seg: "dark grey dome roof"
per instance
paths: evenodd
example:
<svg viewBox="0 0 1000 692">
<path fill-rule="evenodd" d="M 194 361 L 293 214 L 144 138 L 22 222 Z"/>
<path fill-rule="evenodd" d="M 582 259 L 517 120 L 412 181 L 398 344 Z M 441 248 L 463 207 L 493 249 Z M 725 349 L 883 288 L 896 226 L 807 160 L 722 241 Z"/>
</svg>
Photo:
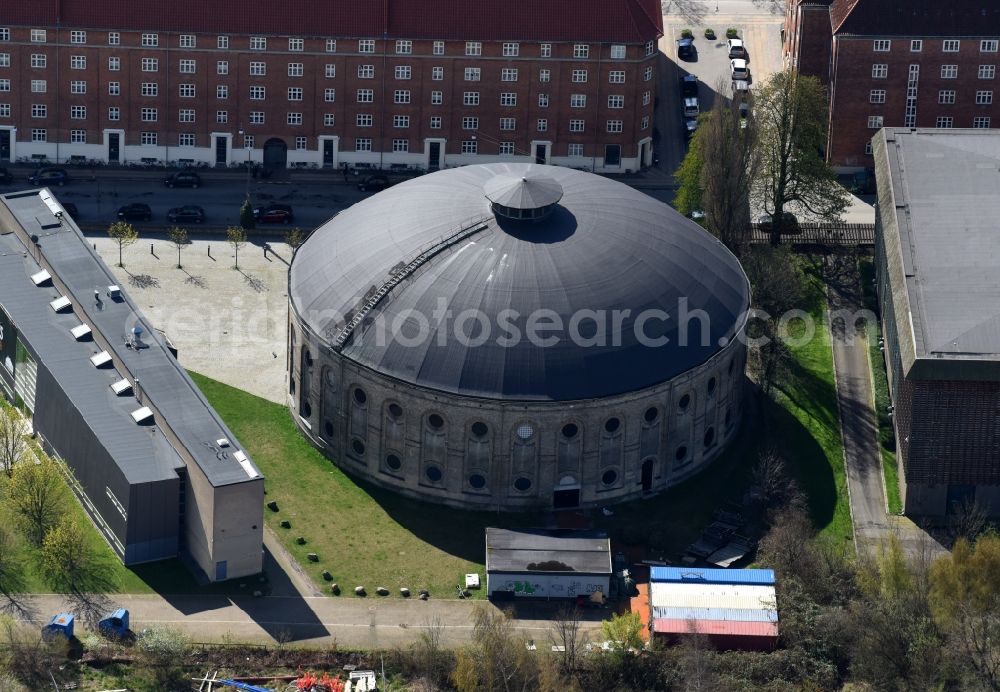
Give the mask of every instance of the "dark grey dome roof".
<svg viewBox="0 0 1000 692">
<path fill-rule="evenodd" d="M 457 394 L 512 400 L 579 400 L 635 391 L 670 379 L 707 360 L 742 329 L 749 304 L 748 282 L 736 258 L 711 235 L 664 204 L 621 183 L 572 169 L 532 164 L 488 164 L 445 170 L 407 181 L 350 207 L 316 230 L 297 251 L 290 270 L 290 305 L 305 325 L 355 362 L 403 381 Z M 500 176 L 517 179 L 549 178 L 563 190 L 560 201 L 544 220 L 522 221 L 494 217 L 485 190 Z M 709 337 L 703 345 L 699 317 L 688 321 L 688 345 L 679 344 L 679 312 L 704 311 Z M 604 314 L 609 331 L 616 318 L 612 311 L 627 311 L 618 315 L 622 327 L 618 344 L 606 329 L 597 330 L 597 318 Z M 656 347 L 639 339 L 638 334 L 670 341 Z M 538 338 L 556 337 L 553 345 L 539 345 Z M 456 324 L 473 339 L 456 338 Z M 561 322 L 563 331 L 537 328 Z M 670 318 L 657 318 L 650 310 L 666 311 Z M 602 346 L 597 332 L 609 334 Z M 537 339 L 526 338 L 532 326 Z"/>
</svg>

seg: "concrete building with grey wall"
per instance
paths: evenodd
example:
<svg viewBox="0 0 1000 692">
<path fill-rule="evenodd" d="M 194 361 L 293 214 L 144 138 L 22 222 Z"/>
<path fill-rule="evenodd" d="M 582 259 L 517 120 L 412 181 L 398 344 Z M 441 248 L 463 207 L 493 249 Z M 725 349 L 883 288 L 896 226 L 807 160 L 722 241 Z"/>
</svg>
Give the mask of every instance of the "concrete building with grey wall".
<svg viewBox="0 0 1000 692">
<path fill-rule="evenodd" d="M 911 515 L 944 515 L 974 501 L 994 516 L 1000 515 L 1000 257 L 997 253 L 997 224 L 1000 217 L 1000 132 L 981 130 L 885 128 L 873 140 L 878 188 L 876 224 L 876 265 L 878 294 L 904 508 Z"/>
<path fill-rule="evenodd" d="M 460 507 L 503 510 L 597 506 L 654 494 L 707 467 L 740 427 L 746 349 L 742 339 L 749 303 L 748 281 L 736 258 L 716 239 L 663 204 L 623 184 L 580 171 L 535 164 L 489 164 L 438 172 L 395 186 L 344 211 L 315 231 L 295 253 L 289 276 L 289 406 L 303 433 L 344 471 L 409 496 Z"/>
<path fill-rule="evenodd" d="M 23 409 L 43 447 L 66 464 L 74 491 L 116 554 L 129 566 L 179 556 L 202 580 L 217 581 L 259 573 L 262 567 L 263 476 L 173 356 L 163 336 L 153 329 L 48 189 L 0 195 L 0 392 Z"/>
</svg>

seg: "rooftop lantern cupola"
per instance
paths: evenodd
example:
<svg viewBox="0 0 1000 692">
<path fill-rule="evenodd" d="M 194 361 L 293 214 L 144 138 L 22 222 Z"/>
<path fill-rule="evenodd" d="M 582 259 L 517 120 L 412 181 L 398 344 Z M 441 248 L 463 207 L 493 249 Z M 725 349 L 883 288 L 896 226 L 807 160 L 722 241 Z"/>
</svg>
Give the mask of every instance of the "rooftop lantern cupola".
<svg viewBox="0 0 1000 692">
<path fill-rule="evenodd" d="M 521 220 L 534 220 L 541 219 L 549 215 L 563 196 L 563 187 L 554 179 L 544 175 L 533 175 L 529 173 L 523 176 L 509 175 L 497 175 L 486 182 L 483 189 L 486 197 L 491 203 L 492 212 L 499 217 Z"/>
</svg>

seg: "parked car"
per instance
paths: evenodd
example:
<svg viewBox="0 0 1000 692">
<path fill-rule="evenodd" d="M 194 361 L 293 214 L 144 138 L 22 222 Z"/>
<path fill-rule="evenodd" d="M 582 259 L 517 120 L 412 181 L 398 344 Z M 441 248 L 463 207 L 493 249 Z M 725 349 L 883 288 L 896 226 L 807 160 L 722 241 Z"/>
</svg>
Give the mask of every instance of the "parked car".
<svg viewBox="0 0 1000 692">
<path fill-rule="evenodd" d="M 687 118 L 684 122 L 685 135 L 688 138 L 692 137 L 696 130 L 698 125 L 698 120 L 693 118 Z"/>
<path fill-rule="evenodd" d="M 167 213 L 167 220 L 170 222 L 202 223 L 205 218 L 205 213 L 202 207 L 191 205 L 178 207 L 169 209 Z"/>
<path fill-rule="evenodd" d="M 0 184 L 9 184 L 13 182 L 14 178 L 12 174 L 5 168 L 0 168 Z"/>
<path fill-rule="evenodd" d="M 179 187 L 185 187 L 198 188 L 201 184 L 200 176 L 196 173 L 191 171 L 180 171 L 172 174 L 165 179 L 164 183 L 168 188 Z"/>
<path fill-rule="evenodd" d="M 45 186 L 54 185 L 63 186 L 69 182 L 69 178 L 68 174 L 64 169 L 50 168 L 44 168 L 37 171 L 28 178 L 29 184 L 37 186 Z"/>
<path fill-rule="evenodd" d="M 732 38 L 727 41 L 728 53 L 729 58 L 737 58 L 746 59 L 746 50 L 742 39 L 736 38 Z"/>
<path fill-rule="evenodd" d="M 744 98 L 749 92 L 749 82 L 746 80 L 732 80 L 732 90 L 734 98 Z"/>
<path fill-rule="evenodd" d="M 795 215 L 789 212 L 783 212 L 782 217 L 782 232 L 786 234 L 796 234 L 802 232 L 798 220 Z M 759 217 L 758 222 L 761 229 L 769 233 L 773 226 L 773 217 L 769 214 L 765 214 Z"/>
<path fill-rule="evenodd" d="M 694 60 L 696 56 L 696 51 L 693 39 L 689 38 L 682 38 L 678 40 L 678 58 L 684 60 Z"/>
<path fill-rule="evenodd" d="M 294 222 L 294 214 L 291 206 L 277 203 L 272 203 L 264 207 L 255 209 L 254 214 L 257 221 L 263 223 L 281 223 L 288 224 Z"/>
<path fill-rule="evenodd" d="M 128 221 L 148 221 L 152 219 L 152 211 L 148 204 L 142 203 L 130 203 L 119 208 L 117 212 L 118 219 Z"/>
<path fill-rule="evenodd" d="M 72 219 L 76 220 L 80 218 L 78 210 L 75 204 L 71 203 L 62 203 L 62 206 L 65 211 Z"/>
<path fill-rule="evenodd" d="M 367 176 L 358 183 L 357 188 L 361 191 L 380 191 L 385 189 L 391 185 L 391 183 L 386 175 L 377 174 Z"/>
<path fill-rule="evenodd" d="M 750 69 L 745 59 L 732 59 L 730 62 L 732 80 L 745 80 L 749 81 L 750 77 Z"/>
<path fill-rule="evenodd" d="M 683 77 L 681 81 L 681 93 L 683 97 L 698 97 L 698 78 L 694 75 L 688 74 Z"/>
<path fill-rule="evenodd" d="M 740 103 L 738 107 L 739 111 L 740 125 L 741 128 L 746 128 L 747 124 L 747 120 L 749 117 L 749 104 L 745 101 Z"/>
</svg>

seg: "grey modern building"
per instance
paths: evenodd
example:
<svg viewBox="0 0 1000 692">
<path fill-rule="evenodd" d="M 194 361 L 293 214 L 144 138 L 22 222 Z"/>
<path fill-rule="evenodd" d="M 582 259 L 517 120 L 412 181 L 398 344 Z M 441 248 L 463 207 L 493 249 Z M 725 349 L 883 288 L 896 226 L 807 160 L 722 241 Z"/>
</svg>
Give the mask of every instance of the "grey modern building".
<svg viewBox="0 0 1000 692">
<path fill-rule="evenodd" d="M 600 592 L 606 598 L 609 593 L 612 568 L 610 541 L 606 533 L 597 531 L 521 529 L 513 530 L 488 527 L 486 531 L 486 562 L 487 594 L 492 599 L 515 598 L 575 598 Z"/>
<path fill-rule="evenodd" d="M 621 183 L 576 170 L 535 164 L 490 164 L 440 171 L 399 185 L 355 205 L 316 230 L 297 251 L 290 270 L 289 405 L 303 432 L 344 470 L 405 494 L 452 505 L 506 510 L 599 505 L 655 493 L 706 467 L 726 446 L 741 418 L 745 348 L 741 338 L 749 302 L 748 281 L 737 260 L 718 240 L 665 205 Z"/>
<path fill-rule="evenodd" d="M 74 490 L 118 556 L 129 565 L 179 556 L 201 577 L 213 581 L 259 573 L 262 566 L 263 476 L 167 348 L 164 337 L 151 327 L 48 189 L 0 195 L 0 392 L 23 405 L 42 444 L 72 470 Z"/>
<path fill-rule="evenodd" d="M 1000 259 L 997 230 L 1000 213 L 1000 133 L 988 130 L 919 129 L 885 128 L 873 140 L 878 188 L 878 212 L 876 218 L 876 256 L 877 282 L 905 512 L 916 515 L 943 515 L 964 501 L 976 501 L 993 515 L 1000 515 Z"/>
</svg>

